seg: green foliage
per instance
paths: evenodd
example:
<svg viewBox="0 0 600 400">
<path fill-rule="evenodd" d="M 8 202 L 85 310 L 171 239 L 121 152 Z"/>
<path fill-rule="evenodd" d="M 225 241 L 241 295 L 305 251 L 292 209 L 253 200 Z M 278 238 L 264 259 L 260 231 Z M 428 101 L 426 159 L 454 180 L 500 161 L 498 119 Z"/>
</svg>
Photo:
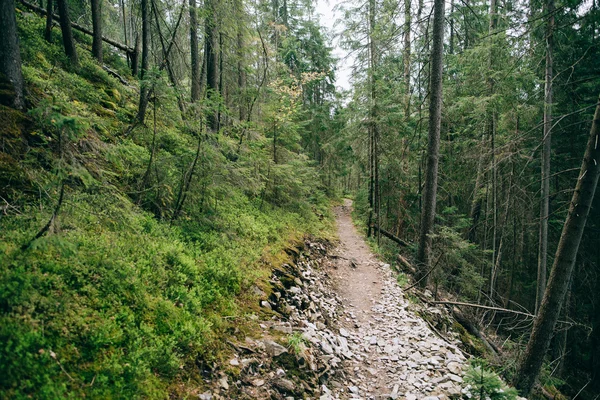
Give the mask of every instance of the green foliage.
<svg viewBox="0 0 600 400">
<path fill-rule="evenodd" d="M 229 126 L 210 134 L 203 130 L 203 111 L 217 109 L 229 117 L 223 98 L 191 110 L 184 122 L 177 106 L 177 94 L 158 69 L 147 75 L 154 91 L 145 125 L 124 136 L 136 108 L 138 92 L 108 75 L 86 51 L 79 51 L 80 67 L 68 68 L 57 37 L 52 45 L 43 40 L 44 20 L 28 13 L 18 16 L 25 78 L 32 105 L 27 116 L 1 113 L 11 136 L 0 149 L 1 184 L 14 192 L 15 206 L 0 216 L 0 376 L 0 398 L 166 398 L 183 382 L 201 386 L 197 364 L 216 359 L 229 321 L 222 316 L 240 316 L 246 311 L 238 299 L 258 280 L 271 274 L 262 261 L 279 253 L 293 241 L 307 234 L 322 235 L 332 230 L 327 199 L 317 169 L 298 144 L 304 128 L 299 91 L 284 98 L 269 92 L 264 117 L 248 125 L 248 136 L 242 145 Z M 64 183 L 64 201 L 48 232 L 21 250 L 51 218 Z M 107 52 L 104 61 L 127 77 L 124 60 Z M 277 163 L 273 159 L 272 124 L 278 126 Z M 27 151 L 22 150 L 24 122 L 28 122 Z M 299 338 L 291 338 L 290 346 L 302 346 Z"/>
<path fill-rule="evenodd" d="M 478 359 L 474 359 L 465 374 L 464 381 L 467 384 L 466 389 L 468 392 L 467 397 L 482 400 L 516 400 L 518 394 L 516 389 L 507 387 L 496 373 L 486 368 L 485 362 Z"/>
<path fill-rule="evenodd" d="M 399 286 L 404 287 L 406 287 L 407 286 L 409 282 L 408 278 L 405 273 L 401 272 L 399 272 L 396 279 Z"/>
<path fill-rule="evenodd" d="M 296 354 L 301 354 L 305 351 L 307 343 L 307 341 L 302 335 L 300 332 L 294 332 L 294 333 L 289 336 L 288 335 L 287 341 L 288 347 Z"/>
</svg>

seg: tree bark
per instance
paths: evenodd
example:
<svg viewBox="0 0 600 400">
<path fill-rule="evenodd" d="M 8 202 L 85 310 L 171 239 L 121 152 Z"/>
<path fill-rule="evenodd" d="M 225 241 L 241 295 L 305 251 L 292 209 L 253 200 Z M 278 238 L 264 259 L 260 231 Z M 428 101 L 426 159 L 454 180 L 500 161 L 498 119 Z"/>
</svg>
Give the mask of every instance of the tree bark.
<svg viewBox="0 0 600 400">
<path fill-rule="evenodd" d="M 45 32 L 44 36 L 46 41 L 50 43 L 52 42 L 52 37 L 53 15 L 53 7 L 54 1 L 52 0 L 47 0 L 46 7 L 46 21 Z"/>
<path fill-rule="evenodd" d="M 65 52 L 71 62 L 74 66 L 78 66 L 78 59 L 76 51 L 75 43 L 72 34 L 71 23 L 68 12 L 68 8 L 66 0 L 57 0 L 57 4 L 60 18 L 60 25 L 62 33 Z"/>
<path fill-rule="evenodd" d="M 600 174 L 600 113 L 600 102 L 596 108 L 588 142 L 578 179 L 556 253 L 550 276 L 531 335 L 524 355 L 519 365 L 512 384 L 525 396 L 529 394 L 537 378 L 550 342 L 572 274 L 577 254 Z"/>
<path fill-rule="evenodd" d="M 15 9 L 15 4 L 14 0 L 0 0 L 0 38 L 3 38 L 0 42 L 0 103 L 5 104 L 17 109 L 23 109 L 25 105 L 23 76 L 22 76 L 19 40 L 17 29 Z"/>
<path fill-rule="evenodd" d="M 191 98 L 192 104 L 200 99 L 200 69 L 199 54 L 198 31 L 196 0 L 189 0 L 190 30 L 191 62 Z"/>
<path fill-rule="evenodd" d="M 405 110 L 405 120 L 409 118 L 410 114 L 410 103 L 411 99 L 410 86 L 410 69 L 411 47 L 411 0 L 404 0 L 404 8 L 405 6 L 404 15 L 405 19 L 404 26 L 405 31 L 404 34 L 404 49 L 403 53 L 404 63 L 404 74 L 405 96 L 405 102 L 404 106 Z"/>
<path fill-rule="evenodd" d="M 550 168 L 551 146 L 552 102 L 553 92 L 552 88 L 553 70 L 553 54 L 554 4 L 554 0 L 547 0 L 546 5 L 546 12 L 548 15 L 546 39 L 545 95 L 544 104 L 543 129 L 543 136 L 542 141 L 543 145 L 541 175 L 541 193 L 538 259 L 536 302 L 535 310 L 539 310 L 546 284 L 547 270 L 548 225 L 550 196 Z"/>
<path fill-rule="evenodd" d="M 142 81 L 141 85 L 139 105 L 137 117 L 137 121 L 142 124 L 144 123 L 148 101 L 148 85 L 144 80 L 146 77 L 149 66 L 149 58 L 150 20 L 148 0 L 141 0 L 142 22 L 142 49 L 141 72 L 141 76 Z"/>
<path fill-rule="evenodd" d="M 92 17 L 93 35 L 92 50 L 92 54 L 98 61 L 101 65 L 103 63 L 102 42 L 102 0 L 91 0 L 91 11 Z"/>
<path fill-rule="evenodd" d="M 205 56 L 206 60 L 207 88 L 209 91 L 209 99 L 214 99 L 215 95 L 218 91 L 218 67 L 217 44 L 217 39 L 218 33 L 216 19 L 216 7 L 215 0 L 206 0 L 205 3 L 206 10 L 205 35 Z M 214 131 L 217 129 L 218 121 L 216 112 L 210 111 L 208 117 L 208 122 L 210 129 Z"/>
<path fill-rule="evenodd" d="M 427 283 L 425 276 L 430 267 L 431 255 L 431 239 L 430 235 L 433 231 L 436 209 L 436 202 L 438 174 L 439 154 L 441 122 L 442 102 L 443 47 L 444 25 L 444 0 L 434 0 L 433 33 L 433 44 L 431 54 L 430 92 L 428 138 L 427 159 L 423 197 L 423 204 L 417 256 L 417 280 L 421 280 L 421 286 L 425 287 Z"/>
</svg>

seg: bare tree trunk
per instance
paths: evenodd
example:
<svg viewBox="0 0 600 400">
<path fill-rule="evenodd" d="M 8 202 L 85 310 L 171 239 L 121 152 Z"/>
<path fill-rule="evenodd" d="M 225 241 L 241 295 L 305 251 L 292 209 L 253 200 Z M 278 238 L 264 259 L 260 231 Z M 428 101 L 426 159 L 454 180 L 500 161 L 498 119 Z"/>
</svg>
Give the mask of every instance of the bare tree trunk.
<svg viewBox="0 0 600 400">
<path fill-rule="evenodd" d="M 513 382 L 514 386 L 525 396 L 529 394 L 538 376 L 546 353 L 548 349 L 573 270 L 578 250 L 600 175 L 600 166 L 598 162 L 600 158 L 600 102 L 596 109 L 583 161 L 578 179 L 556 253 L 549 280 L 533 328 L 524 356 L 520 361 Z"/>
<path fill-rule="evenodd" d="M 23 109 L 25 105 L 24 92 L 24 86 L 22 73 L 19 40 L 17 29 L 15 9 L 15 4 L 14 0 L 0 0 L 0 39 L 0 74 L 0 103 L 8 105 L 17 109 Z"/>
<path fill-rule="evenodd" d="M 405 102 L 404 106 L 405 110 L 405 119 L 408 119 L 410 115 L 410 104 L 411 100 L 410 85 L 410 69 L 411 47 L 411 0 L 404 0 L 404 16 L 405 20 L 404 25 L 404 50 L 403 54 L 404 62 L 404 74 L 405 96 Z"/>
<path fill-rule="evenodd" d="M 98 61 L 101 65 L 103 63 L 102 42 L 102 0 L 91 0 L 91 9 L 92 21 L 93 33 L 92 50 L 92 54 Z"/>
<path fill-rule="evenodd" d="M 248 119 L 248 115 L 246 94 L 247 76 L 246 71 L 244 67 L 244 58 L 245 54 L 244 43 L 244 37 L 241 25 L 238 28 L 237 36 L 238 58 L 237 68 L 238 70 L 238 87 L 240 96 L 239 101 L 239 116 L 240 122 L 246 121 Z"/>
<path fill-rule="evenodd" d="M 124 0 L 120 0 L 119 4 L 120 4 L 121 11 L 123 24 L 123 34 L 125 46 L 128 47 L 128 35 L 127 26 L 126 13 L 125 4 Z M 127 57 L 128 66 L 131 67 L 131 59 L 130 54 L 128 51 L 126 55 Z"/>
<path fill-rule="evenodd" d="M 54 1 L 52 0 L 47 0 L 46 7 L 46 21 L 45 32 L 44 36 L 46 41 L 50 43 L 52 42 L 52 37 L 53 15 L 53 7 Z"/>
<path fill-rule="evenodd" d="M 140 44 L 140 40 L 139 35 L 136 34 L 135 38 L 135 42 L 134 49 L 130 56 L 131 60 L 131 64 L 132 74 L 135 77 L 137 77 L 139 73 L 139 62 Z"/>
<path fill-rule="evenodd" d="M 68 11 L 66 0 L 57 0 L 57 4 L 60 18 L 60 25 L 62 33 L 63 38 L 63 42 L 65 53 L 69 58 L 74 67 L 78 65 L 78 59 L 76 51 L 75 44 L 72 33 L 71 24 Z"/>
<path fill-rule="evenodd" d="M 546 5 L 548 16 L 546 38 L 546 52 L 545 85 L 544 114 L 543 121 L 543 143 L 541 177 L 541 192 L 540 219 L 537 280 L 536 303 L 535 311 L 539 309 L 540 305 L 546 285 L 547 267 L 548 227 L 550 192 L 550 167 L 551 145 L 552 104 L 553 54 L 553 39 L 554 17 L 553 13 L 554 7 L 554 0 L 547 0 Z"/>
<path fill-rule="evenodd" d="M 205 56 L 206 60 L 207 86 L 208 90 L 210 91 L 209 98 L 215 98 L 215 95 L 218 91 L 218 67 L 217 44 L 217 36 L 218 34 L 216 16 L 216 7 L 215 0 L 206 0 L 205 5 L 207 14 L 205 24 Z M 218 124 L 218 120 L 216 112 L 211 111 L 208 116 L 208 123 L 211 130 L 216 131 Z"/>
<path fill-rule="evenodd" d="M 369 102 L 369 123 L 368 127 L 369 139 L 369 165 L 370 169 L 369 180 L 369 205 L 368 228 L 367 236 L 369 237 L 373 234 L 374 213 L 377 218 L 377 168 L 376 147 L 375 96 L 375 60 L 376 48 L 374 35 L 375 27 L 375 0 L 369 0 L 369 23 L 368 27 L 369 31 L 369 83 L 370 87 Z"/>
<path fill-rule="evenodd" d="M 142 51 L 141 74 L 142 83 L 141 84 L 139 107 L 137 117 L 137 121 L 142 124 L 144 123 L 148 101 L 148 84 L 144 80 L 147 76 L 149 65 L 149 61 L 150 19 L 148 0 L 141 0 L 142 22 Z"/>
<path fill-rule="evenodd" d="M 189 0 L 189 5 L 190 25 L 189 30 L 190 36 L 191 58 L 191 99 L 192 103 L 200 99 L 201 94 L 200 89 L 200 69 L 199 54 L 198 31 L 198 24 L 197 15 L 196 0 Z"/>
<path fill-rule="evenodd" d="M 418 267 L 416 277 L 417 281 L 421 281 L 421 287 L 427 286 L 427 273 L 430 267 L 431 255 L 431 239 L 430 235 L 433 231 L 435 219 L 439 156 L 441 122 L 442 100 L 443 49 L 444 23 L 444 0 L 434 0 L 433 33 L 433 44 L 431 54 L 430 92 L 427 161 L 425 176 L 425 183 L 423 195 L 423 207 L 421 215 L 421 222 L 417 255 L 417 263 Z"/>
</svg>

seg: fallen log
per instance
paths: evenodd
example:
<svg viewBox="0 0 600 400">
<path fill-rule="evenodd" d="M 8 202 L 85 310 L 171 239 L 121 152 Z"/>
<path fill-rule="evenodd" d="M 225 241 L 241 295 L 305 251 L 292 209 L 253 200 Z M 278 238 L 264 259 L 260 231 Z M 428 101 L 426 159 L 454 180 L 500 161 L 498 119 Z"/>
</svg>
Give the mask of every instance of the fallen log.
<svg viewBox="0 0 600 400">
<path fill-rule="evenodd" d="M 381 228 L 377 225 L 373 224 L 372 226 L 375 230 L 379 231 L 382 235 L 400 245 L 400 246 L 407 247 L 411 244 L 399 238 L 388 231 L 384 230 L 386 229 Z"/>
<path fill-rule="evenodd" d="M 106 37 L 102 37 L 103 41 L 112 46 L 129 54 L 133 54 L 136 50 L 123 44 Z M 46 16 L 47 13 L 45 9 L 34 4 L 30 3 L 25 0 L 19 0 L 25 7 L 42 15 L 42 16 Z M 72 28 L 81 32 L 88 35 L 92 36 L 94 32 L 74 22 L 71 23 Z M 61 20 L 59 16 L 53 13 L 53 20 L 57 21 Z"/>
</svg>

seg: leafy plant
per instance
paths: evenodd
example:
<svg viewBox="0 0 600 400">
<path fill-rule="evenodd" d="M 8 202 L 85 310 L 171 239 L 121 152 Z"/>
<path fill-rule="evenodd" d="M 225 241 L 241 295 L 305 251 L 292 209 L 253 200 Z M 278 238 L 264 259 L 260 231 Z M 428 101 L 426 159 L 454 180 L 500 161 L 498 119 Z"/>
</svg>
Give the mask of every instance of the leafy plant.
<svg viewBox="0 0 600 400">
<path fill-rule="evenodd" d="M 486 368 L 486 364 L 481 360 L 475 359 L 468 368 L 464 377 L 464 382 L 467 384 L 466 388 L 466 393 L 469 398 L 475 398 L 481 400 L 515 400 L 518 394 L 516 389 L 508 387 L 500 378 L 496 373 Z"/>
<path fill-rule="evenodd" d="M 302 335 L 300 332 L 295 332 L 290 335 L 289 335 L 287 339 L 288 347 L 296 354 L 301 354 L 306 348 L 307 341 L 306 340 Z"/>
</svg>

